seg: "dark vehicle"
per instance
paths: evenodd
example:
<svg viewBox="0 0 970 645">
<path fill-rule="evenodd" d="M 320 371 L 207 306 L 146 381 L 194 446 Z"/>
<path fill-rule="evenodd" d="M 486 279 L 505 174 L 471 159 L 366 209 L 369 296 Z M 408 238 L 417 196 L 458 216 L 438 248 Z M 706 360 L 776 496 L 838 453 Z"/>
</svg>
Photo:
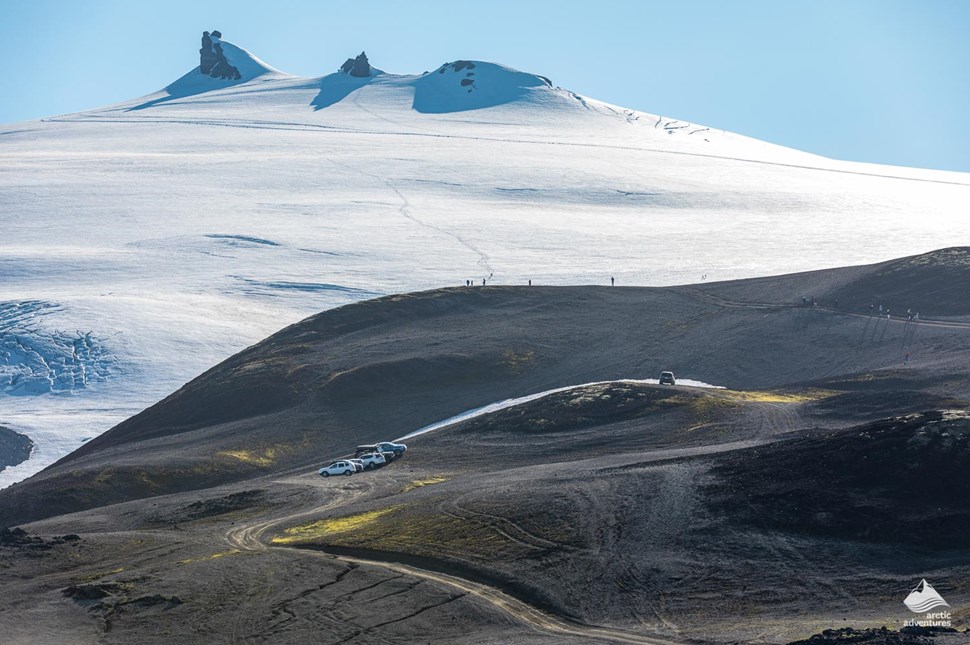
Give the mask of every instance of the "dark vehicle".
<svg viewBox="0 0 970 645">
<path fill-rule="evenodd" d="M 380 450 L 377 445 L 361 445 L 357 447 L 355 453 L 355 458 L 359 458 L 363 454 L 375 453 L 380 452 Z"/>
<path fill-rule="evenodd" d="M 674 374 L 670 371 L 662 371 L 659 380 L 659 384 L 664 385 L 675 385 L 675 379 Z"/>
<path fill-rule="evenodd" d="M 388 461 L 394 458 L 400 457 L 407 449 L 407 445 L 390 442 L 381 442 L 381 443 L 370 445 L 361 445 L 356 448 L 355 457 L 358 457 L 363 454 L 374 453 L 385 453 L 385 457 L 389 456 Z"/>
<path fill-rule="evenodd" d="M 376 445 L 381 452 L 393 452 L 396 457 L 400 457 L 407 449 L 407 445 L 390 442 L 382 442 Z"/>
</svg>

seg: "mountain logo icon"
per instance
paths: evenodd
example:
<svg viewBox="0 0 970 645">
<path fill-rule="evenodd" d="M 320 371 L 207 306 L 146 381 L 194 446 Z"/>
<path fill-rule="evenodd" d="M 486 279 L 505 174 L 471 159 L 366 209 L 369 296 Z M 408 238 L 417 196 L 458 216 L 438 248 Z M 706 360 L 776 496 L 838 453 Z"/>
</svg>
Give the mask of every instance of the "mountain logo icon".
<svg viewBox="0 0 970 645">
<path fill-rule="evenodd" d="M 927 612 L 935 608 L 943 606 L 949 607 L 949 605 L 931 585 L 924 578 L 918 586 L 913 589 L 903 602 L 910 611 L 917 613 L 922 613 Z"/>
</svg>

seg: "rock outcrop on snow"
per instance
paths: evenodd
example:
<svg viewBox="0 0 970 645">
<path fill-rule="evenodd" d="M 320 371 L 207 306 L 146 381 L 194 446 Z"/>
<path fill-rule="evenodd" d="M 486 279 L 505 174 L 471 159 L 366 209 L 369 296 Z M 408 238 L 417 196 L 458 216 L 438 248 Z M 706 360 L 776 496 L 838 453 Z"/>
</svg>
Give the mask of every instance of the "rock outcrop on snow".
<svg viewBox="0 0 970 645">
<path fill-rule="evenodd" d="M 0 426 L 0 472 L 9 466 L 16 466 L 29 458 L 33 447 L 33 442 L 25 435 L 13 431 L 7 428 Z"/>
<path fill-rule="evenodd" d="M 365 52 L 361 52 L 356 58 L 348 58 L 346 62 L 341 66 L 340 71 L 354 77 L 367 77 L 371 76 L 371 67 Z"/>
<path fill-rule="evenodd" d="M 200 73 L 215 78 L 230 80 L 239 80 L 241 75 L 237 67 L 233 66 L 226 56 L 221 45 L 221 32 L 215 30 L 211 32 L 203 32 L 202 41 L 202 46 L 200 50 Z"/>
</svg>

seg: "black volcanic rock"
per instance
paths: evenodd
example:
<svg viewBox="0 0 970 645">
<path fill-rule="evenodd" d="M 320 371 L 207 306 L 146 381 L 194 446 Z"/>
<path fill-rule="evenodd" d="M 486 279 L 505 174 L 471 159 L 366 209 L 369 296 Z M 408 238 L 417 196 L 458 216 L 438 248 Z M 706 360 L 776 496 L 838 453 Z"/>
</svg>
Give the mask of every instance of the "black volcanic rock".
<svg viewBox="0 0 970 645">
<path fill-rule="evenodd" d="M 476 87 L 474 77 L 476 73 L 472 71 L 476 66 L 474 62 L 465 60 L 459 60 L 452 63 L 446 63 L 438 69 L 439 74 L 443 74 L 449 70 L 456 73 L 466 70 L 464 77 L 459 81 L 461 88 L 467 88 L 467 92 L 471 93 Z"/>
<path fill-rule="evenodd" d="M 31 453 L 33 446 L 33 442 L 25 435 L 13 431 L 7 428 L 0 427 L 0 471 L 2 471 L 8 466 L 14 466 L 19 464 L 28 459 Z"/>
<path fill-rule="evenodd" d="M 735 521 L 763 529 L 874 543 L 889 543 L 931 548 L 955 548 L 964 544 L 970 525 L 970 512 L 965 501 L 970 497 L 970 414 L 965 410 L 945 410 L 894 417 L 846 429 L 822 431 L 720 457 L 714 470 L 720 479 L 710 487 L 712 507 Z"/>
<path fill-rule="evenodd" d="M 365 52 L 361 52 L 356 58 L 350 58 L 341 66 L 340 71 L 354 77 L 369 77 L 371 74 L 371 68 Z"/>
<path fill-rule="evenodd" d="M 859 630 L 847 627 L 838 629 L 828 629 L 807 639 L 792 642 L 788 645 L 840 645 L 847 644 L 888 645 L 931 645 L 936 637 L 948 634 L 958 634 L 957 629 L 940 627 L 905 627 L 898 631 L 889 629 L 884 626 L 880 628 L 871 628 Z"/>
<path fill-rule="evenodd" d="M 202 41 L 202 46 L 200 50 L 200 73 L 215 78 L 230 80 L 237 80 L 241 78 L 239 70 L 231 64 L 225 55 L 221 43 L 221 32 L 215 30 L 211 32 L 203 32 Z"/>
</svg>

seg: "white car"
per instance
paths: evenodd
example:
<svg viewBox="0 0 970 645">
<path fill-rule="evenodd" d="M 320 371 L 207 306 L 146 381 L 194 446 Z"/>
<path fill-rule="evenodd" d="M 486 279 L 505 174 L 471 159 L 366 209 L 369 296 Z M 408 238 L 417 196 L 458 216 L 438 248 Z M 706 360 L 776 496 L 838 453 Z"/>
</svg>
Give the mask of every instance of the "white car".
<svg viewBox="0 0 970 645">
<path fill-rule="evenodd" d="M 355 465 L 357 472 L 363 471 L 365 467 L 364 463 L 361 459 L 353 458 L 349 458 L 346 460 Z"/>
<path fill-rule="evenodd" d="M 387 463 L 383 455 L 379 453 L 368 453 L 360 456 L 360 460 L 366 469 L 371 469 L 383 466 Z"/>
<path fill-rule="evenodd" d="M 332 475 L 343 475 L 350 476 L 356 472 L 356 467 L 352 462 L 344 460 L 332 462 L 329 466 L 322 468 L 318 471 L 319 475 L 324 477 L 328 477 Z"/>
</svg>

